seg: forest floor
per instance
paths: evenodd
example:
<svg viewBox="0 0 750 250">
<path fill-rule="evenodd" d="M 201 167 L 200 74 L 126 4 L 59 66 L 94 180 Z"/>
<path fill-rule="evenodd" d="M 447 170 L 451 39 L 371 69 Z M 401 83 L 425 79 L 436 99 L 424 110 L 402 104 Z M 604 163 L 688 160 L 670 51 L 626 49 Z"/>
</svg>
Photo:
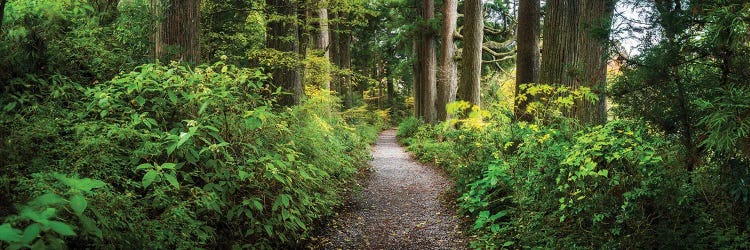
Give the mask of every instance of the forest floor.
<svg viewBox="0 0 750 250">
<path fill-rule="evenodd" d="M 446 176 L 432 166 L 425 166 L 411 159 L 409 154 L 397 143 L 395 130 L 387 130 L 382 133 L 373 149 L 373 159 L 370 163 L 371 172 L 363 181 L 364 188 L 360 194 L 354 196 L 336 217 L 330 220 L 322 237 L 315 239 L 308 247 L 314 249 L 467 249 L 468 240 L 461 230 L 460 219 L 455 213 L 454 198 L 446 192 L 452 184 Z"/>
</svg>

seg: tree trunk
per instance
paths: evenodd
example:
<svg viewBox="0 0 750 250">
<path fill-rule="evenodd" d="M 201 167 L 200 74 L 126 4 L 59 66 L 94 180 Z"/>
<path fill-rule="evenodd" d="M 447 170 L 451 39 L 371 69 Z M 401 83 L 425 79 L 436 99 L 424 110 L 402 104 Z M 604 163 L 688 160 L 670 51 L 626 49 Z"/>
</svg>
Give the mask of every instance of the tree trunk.
<svg viewBox="0 0 750 250">
<path fill-rule="evenodd" d="M 315 8 L 315 12 L 314 16 L 317 20 L 316 22 L 317 26 L 317 30 L 314 37 L 313 41 L 315 50 L 320 50 L 324 51 L 324 57 L 330 60 L 331 59 L 329 50 L 330 40 L 329 28 L 328 19 L 328 13 L 327 8 L 318 2 Z M 330 90 L 331 88 L 331 81 L 324 81 L 322 87 L 323 89 Z M 329 72 L 323 72 L 326 73 L 331 73 Z"/>
<path fill-rule="evenodd" d="M 298 19 L 302 25 L 298 29 L 299 47 L 298 52 L 300 56 L 300 60 L 304 60 L 307 56 L 307 52 L 312 42 L 312 36 L 310 26 L 310 22 L 312 18 L 311 7 L 308 3 L 303 3 L 299 9 L 298 15 Z M 304 88 L 306 81 L 306 66 L 304 66 L 299 68 L 300 84 L 300 100 L 304 94 Z"/>
<path fill-rule="evenodd" d="M 462 54 L 462 71 L 460 81 L 460 87 L 461 99 L 470 103 L 470 104 L 480 106 L 480 86 L 483 36 L 483 6 L 481 0 L 466 0 L 464 4 L 464 27 L 463 42 L 464 46 Z"/>
<path fill-rule="evenodd" d="M 455 101 L 457 86 L 457 67 L 454 59 L 456 48 L 453 37 L 456 29 L 457 15 L 457 0 L 444 0 L 443 5 L 443 20 L 441 44 L 441 53 L 437 88 L 438 92 L 438 98 L 436 102 L 437 120 L 444 121 L 449 118 L 447 113 L 446 106 L 449 102 Z"/>
<path fill-rule="evenodd" d="M 415 71 L 415 108 L 418 102 L 417 117 L 423 118 L 426 123 L 434 123 L 436 116 L 435 104 L 436 96 L 436 61 L 435 40 L 434 33 L 426 23 L 430 19 L 434 18 L 434 0 L 422 0 L 422 6 L 418 9 L 421 11 L 420 15 L 424 21 L 425 27 L 421 30 L 415 43 L 416 56 L 417 60 Z"/>
<path fill-rule="evenodd" d="M 333 62 L 340 70 L 344 71 L 344 75 L 340 74 L 336 74 L 333 78 L 334 89 L 342 96 L 345 108 L 350 108 L 353 104 L 351 89 L 351 78 L 348 74 L 348 71 L 351 67 L 351 40 L 352 42 L 351 30 L 346 23 L 349 17 L 348 13 L 331 11 L 329 14 L 331 18 L 328 20 L 337 20 L 334 22 L 330 23 L 330 56 Z"/>
<path fill-rule="evenodd" d="M 544 24 L 544 45 L 541 64 L 541 82 L 551 84 L 570 87 L 575 90 L 581 87 L 588 87 L 600 97 L 598 102 L 594 103 L 582 100 L 578 100 L 568 115 L 588 124 L 598 124 L 606 121 L 605 101 L 606 65 L 607 59 L 606 48 L 614 7 L 614 0 L 547 0 L 547 12 Z"/>
<path fill-rule="evenodd" d="M 539 43 L 540 21 L 540 0 L 520 0 L 518 14 L 517 18 L 518 22 L 517 29 L 517 47 L 516 76 L 515 97 L 519 96 L 520 88 L 520 84 L 539 83 L 540 71 L 540 56 Z M 526 121 L 530 121 L 534 118 L 525 112 L 527 104 L 532 100 L 520 100 L 516 99 L 515 104 L 516 108 L 514 113 L 519 120 Z"/>
<path fill-rule="evenodd" d="M 339 34 L 340 40 L 339 50 L 340 56 L 340 63 L 339 67 L 347 72 L 342 79 L 342 87 L 344 98 L 344 104 L 346 108 L 351 108 L 353 105 L 353 90 L 352 78 L 350 74 L 351 64 L 351 46 L 352 36 L 347 29 L 343 34 Z"/>
<path fill-rule="evenodd" d="M 169 0 L 168 5 L 164 9 L 164 19 L 159 26 L 155 40 L 155 55 L 157 59 L 165 60 L 172 60 L 196 64 L 200 63 L 200 0 Z M 152 5 L 157 11 L 162 9 L 160 5 L 161 0 L 152 0 Z"/>
<path fill-rule="evenodd" d="M 267 4 L 269 16 L 267 26 L 267 47 L 283 52 L 290 52 L 299 53 L 299 42 L 298 25 L 296 24 L 297 14 L 297 4 L 289 0 L 268 0 Z M 296 67 L 289 68 L 282 66 L 271 71 L 272 77 L 272 81 L 275 86 L 281 87 L 284 92 L 289 93 L 283 95 L 278 102 L 282 105 L 289 106 L 299 104 L 303 93 L 300 72 Z"/>
<path fill-rule="evenodd" d="M 338 35 L 339 26 L 338 22 L 329 22 L 329 40 L 328 51 L 330 60 L 333 65 L 338 66 L 340 65 L 339 40 L 339 33 Z M 332 83 L 331 89 L 336 91 L 338 94 L 342 93 L 341 88 L 341 81 L 340 77 L 335 73 L 332 78 Z M 329 14 L 329 20 L 337 20 L 338 16 L 337 12 L 332 10 Z"/>
<path fill-rule="evenodd" d="M 413 65 L 413 83 L 414 107 L 415 117 L 419 118 L 423 116 L 423 94 L 424 96 L 423 89 L 424 74 L 420 70 L 424 62 L 421 59 L 419 49 L 419 43 L 417 39 L 414 39 L 412 45 L 416 60 Z"/>
<path fill-rule="evenodd" d="M 2 30 L 2 26 L 4 17 L 4 11 L 7 0 L 0 0 L 0 30 Z"/>
<path fill-rule="evenodd" d="M 385 72 L 386 80 L 387 100 L 388 106 L 391 110 L 391 114 L 395 114 L 395 108 L 394 110 L 395 102 L 395 90 L 393 81 L 392 77 L 390 77 L 391 73 L 389 69 L 388 71 L 388 66 L 386 66 L 386 72 L 387 70 L 386 74 Z"/>
</svg>

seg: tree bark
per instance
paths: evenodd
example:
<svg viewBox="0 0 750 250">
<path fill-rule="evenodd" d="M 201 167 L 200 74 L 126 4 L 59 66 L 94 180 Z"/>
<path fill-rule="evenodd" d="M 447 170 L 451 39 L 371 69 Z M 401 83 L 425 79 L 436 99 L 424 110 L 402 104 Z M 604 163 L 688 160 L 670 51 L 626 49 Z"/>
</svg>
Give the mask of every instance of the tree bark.
<svg viewBox="0 0 750 250">
<path fill-rule="evenodd" d="M 461 99 L 468 102 L 473 105 L 481 106 L 480 93 L 481 65 L 482 59 L 482 52 L 483 30 L 484 25 L 483 20 L 483 6 L 481 0 L 466 0 L 464 4 L 464 17 L 463 42 L 464 46 L 462 54 L 462 69 L 459 90 L 461 94 Z"/>
<path fill-rule="evenodd" d="M 420 15 L 424 21 L 425 27 L 421 30 L 416 43 L 417 63 L 415 78 L 417 75 L 419 80 L 415 79 L 415 86 L 419 84 L 419 89 L 415 89 L 415 104 L 419 102 L 419 113 L 416 115 L 428 123 L 434 123 L 436 116 L 435 104 L 436 96 L 436 64 L 435 42 L 434 33 L 426 23 L 430 19 L 434 18 L 434 0 L 422 0 L 422 6 L 418 9 L 421 11 Z"/>
<path fill-rule="evenodd" d="M 342 93 L 344 96 L 344 106 L 347 108 L 351 108 L 353 105 L 353 89 L 352 78 L 350 74 L 351 64 L 351 48 L 352 36 L 348 29 L 343 34 L 339 34 L 340 42 L 339 48 L 340 58 L 340 63 L 339 67 L 343 70 L 346 70 L 347 72 L 342 79 Z M 345 18 L 348 15 L 344 15 Z"/>
<path fill-rule="evenodd" d="M 300 25 L 297 30 L 298 31 L 299 45 L 298 53 L 300 56 L 300 60 L 303 60 L 307 58 L 307 52 L 310 47 L 314 42 L 312 37 L 311 26 L 312 14 L 311 10 L 312 6 L 305 2 L 298 6 L 298 18 Z M 298 73 L 300 77 L 300 99 L 304 94 L 304 88 L 306 81 L 306 73 L 307 67 L 305 66 L 301 66 Z"/>
<path fill-rule="evenodd" d="M 268 0 L 267 4 L 269 16 L 267 26 L 267 47 L 283 52 L 293 52 L 299 54 L 300 49 L 298 27 L 296 23 L 297 13 L 298 8 L 295 2 L 288 0 Z M 289 93 L 283 95 L 279 100 L 280 105 L 289 106 L 299 104 L 303 95 L 303 91 L 299 69 L 295 67 L 282 66 L 271 70 L 272 77 L 272 81 L 275 86 L 281 87 L 284 92 Z"/>
<path fill-rule="evenodd" d="M 168 5 L 164 9 L 164 19 L 160 24 L 155 39 L 155 55 L 157 59 L 168 60 L 173 60 L 183 62 L 188 62 L 194 64 L 200 64 L 200 0 L 169 0 Z M 160 4 L 161 0 L 152 0 L 152 5 L 156 10 L 160 10 Z"/>
<path fill-rule="evenodd" d="M 424 74 L 420 70 L 424 62 L 421 59 L 419 49 L 419 41 L 415 38 L 412 45 L 416 60 L 413 66 L 413 77 L 414 113 L 415 117 L 421 118 L 423 115 L 423 94 L 424 96 L 423 89 Z"/>
<path fill-rule="evenodd" d="M 331 59 L 329 50 L 330 40 L 329 28 L 328 19 L 328 12 L 326 6 L 320 6 L 323 4 L 317 1 L 315 8 L 315 12 L 314 16 L 317 20 L 316 22 L 317 30 L 314 37 L 313 41 L 315 50 L 320 50 L 324 52 L 324 57 L 330 60 Z M 331 81 L 324 81 L 322 87 L 323 89 L 330 90 L 331 88 Z"/>
<path fill-rule="evenodd" d="M 4 11 L 7 0 L 0 0 L 0 30 L 2 30 L 2 26 L 4 17 Z"/>
<path fill-rule="evenodd" d="M 539 43 L 540 21 L 540 0 L 520 0 L 517 19 L 518 23 L 517 27 L 516 76 L 515 96 L 518 97 L 520 93 L 520 84 L 539 83 L 540 71 L 540 56 Z M 518 119 L 524 121 L 530 121 L 534 118 L 526 112 L 526 107 L 531 100 L 528 99 L 524 100 L 515 99 L 515 114 Z"/>
<path fill-rule="evenodd" d="M 457 67 L 454 59 L 456 48 L 454 41 L 454 34 L 456 30 L 457 16 L 457 0 L 444 0 L 443 5 L 443 15 L 441 45 L 441 52 L 438 82 L 437 86 L 438 96 L 436 103 L 437 121 L 444 121 L 449 119 L 446 108 L 447 104 L 455 100 L 457 88 Z"/>
<path fill-rule="evenodd" d="M 338 66 L 340 65 L 339 40 L 339 33 L 338 35 L 339 26 L 338 22 L 329 22 L 329 40 L 328 51 L 330 60 L 333 65 Z M 331 89 L 334 90 L 338 93 L 342 93 L 341 88 L 341 81 L 340 77 L 334 74 L 332 78 Z M 338 17 L 338 13 L 333 10 L 328 12 L 329 20 L 336 20 Z"/>
<path fill-rule="evenodd" d="M 349 14 L 345 12 L 332 11 L 328 13 L 329 15 L 329 20 L 337 20 L 334 22 L 329 22 L 330 28 L 329 32 L 330 36 L 329 47 L 331 60 L 340 70 L 345 71 L 345 75 L 337 74 L 333 77 L 333 82 L 334 88 L 339 95 L 341 95 L 344 102 L 344 107 L 349 108 L 353 105 L 353 101 L 351 85 L 351 77 L 348 71 L 351 67 L 351 48 L 350 48 L 352 40 L 351 28 L 346 23 L 349 18 Z"/>
<path fill-rule="evenodd" d="M 588 87 L 601 98 L 595 103 L 583 100 L 578 100 L 568 115 L 588 124 L 598 124 L 606 121 L 605 99 L 606 67 L 607 58 L 606 49 L 614 7 L 614 0 L 548 0 L 544 26 L 544 47 L 542 51 L 541 72 L 541 82 L 551 84 L 570 87 L 575 90 L 581 87 Z"/>
</svg>

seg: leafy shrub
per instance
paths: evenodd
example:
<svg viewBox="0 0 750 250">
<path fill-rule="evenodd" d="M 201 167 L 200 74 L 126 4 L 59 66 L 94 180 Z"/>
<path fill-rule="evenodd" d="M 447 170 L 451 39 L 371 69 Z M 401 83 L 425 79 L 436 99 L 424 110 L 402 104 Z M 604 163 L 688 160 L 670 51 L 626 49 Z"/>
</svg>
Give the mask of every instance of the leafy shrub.
<svg viewBox="0 0 750 250">
<path fill-rule="evenodd" d="M 294 245 L 308 237 L 317 219 L 330 215 L 343 198 L 369 155 L 368 146 L 376 136 L 380 125 L 386 124 L 380 111 L 368 116 L 359 111 L 338 112 L 339 100 L 323 92 L 313 90 L 302 105 L 289 108 L 275 106 L 274 100 L 278 93 L 265 83 L 266 74 L 256 69 L 239 68 L 220 62 L 213 65 L 190 68 L 175 64 L 168 65 L 150 64 L 139 66 L 135 70 L 93 87 L 74 87 L 67 81 L 39 86 L 48 94 L 61 85 L 71 89 L 71 93 L 43 102 L 37 101 L 7 109 L 0 120 L 0 125 L 7 134 L 0 147 L 0 153 L 14 156 L 0 160 L 4 167 L 0 172 L 11 192 L 19 192 L 13 199 L 17 204 L 44 194 L 55 182 L 37 181 L 51 171 L 100 179 L 111 189 L 93 190 L 86 198 L 91 219 L 82 224 L 85 233 L 87 223 L 95 225 L 101 233 L 66 234 L 49 240 L 69 246 L 101 248 L 110 245 L 137 248 L 176 248 L 221 247 L 267 248 Z M 5 219 L 11 226 L 24 226 L 11 217 Z M 15 237 L 6 241 L 15 244 L 19 242 Z M 51 216 L 72 217 L 65 213 Z"/>
<path fill-rule="evenodd" d="M 423 123 L 421 120 L 415 117 L 411 116 L 403 120 L 399 125 L 397 129 L 397 136 L 402 143 L 409 144 L 406 140 L 408 138 L 412 138 L 416 133 L 419 128 Z"/>
<path fill-rule="evenodd" d="M 0 60 L 0 75 L 3 79 L 24 78 L 28 74 L 46 76 L 62 73 L 77 82 L 87 84 L 97 81 L 102 82 L 108 80 L 125 68 L 129 69 L 144 62 L 150 51 L 149 35 L 156 19 L 149 11 L 142 11 L 148 8 L 148 1 L 132 1 L 118 10 L 99 11 L 93 7 L 91 1 L 76 0 L 72 1 L 40 0 L 10 0 L 6 6 L 7 10 L 4 20 L 7 31 L 0 32 L 0 54 L 4 55 Z M 116 18 L 111 18 L 116 11 Z"/>
<path fill-rule="evenodd" d="M 86 215 L 88 204 L 86 196 L 91 196 L 92 190 L 104 187 L 105 183 L 98 180 L 73 178 L 69 178 L 59 174 L 55 174 L 55 178 L 66 187 L 67 191 L 60 192 L 65 196 L 59 195 L 53 191 L 37 197 L 26 204 L 18 215 L 9 216 L 4 224 L 0 225 L 0 242 L 6 242 L 9 249 L 19 249 L 25 247 L 36 249 L 44 249 L 48 248 L 63 249 L 65 244 L 64 237 L 77 236 L 74 227 L 70 224 L 69 217 L 75 217 L 80 222 L 83 232 L 100 239 L 103 237 L 102 232 L 91 218 Z M 25 225 L 23 231 L 12 227 L 15 225 Z"/>
<path fill-rule="evenodd" d="M 743 204 L 718 194 L 731 190 L 743 190 L 739 187 L 725 188 L 718 176 L 743 176 L 736 173 L 717 172 L 711 165 L 725 162 L 723 158 L 711 159 L 695 174 L 679 166 L 678 142 L 666 140 L 643 122 L 615 120 L 601 126 L 587 127 L 565 117 L 567 100 L 573 96 L 547 99 L 548 104 L 531 103 L 529 107 L 554 106 L 535 123 L 511 122 L 506 112 L 499 110 L 479 116 L 481 120 L 470 121 L 471 116 L 459 117 L 438 125 L 419 125 L 414 129 L 414 121 L 404 121 L 399 127 L 413 132 L 401 134 L 411 136 L 399 139 L 410 142 L 409 148 L 420 160 L 436 163 L 450 172 L 456 179 L 456 190 L 461 194 L 458 200 L 461 211 L 473 218 L 472 232 L 477 235 L 471 246 L 488 249 L 509 248 L 642 248 L 656 247 L 661 248 L 742 248 L 747 245 L 747 229 L 741 226 L 725 228 L 719 225 L 742 225 L 743 216 L 728 216 Z M 700 192 L 712 193 L 714 201 L 708 205 Z M 457 102 L 452 109 L 460 111 L 469 108 Z M 553 88 L 546 95 L 558 96 Z M 736 157 L 738 166 L 745 165 Z"/>
</svg>

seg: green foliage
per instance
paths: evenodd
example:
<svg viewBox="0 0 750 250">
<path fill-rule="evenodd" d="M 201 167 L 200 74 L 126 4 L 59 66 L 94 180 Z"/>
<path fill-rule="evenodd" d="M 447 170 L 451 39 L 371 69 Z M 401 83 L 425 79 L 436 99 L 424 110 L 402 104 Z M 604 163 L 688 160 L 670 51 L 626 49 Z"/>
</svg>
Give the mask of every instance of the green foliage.
<svg viewBox="0 0 750 250">
<path fill-rule="evenodd" d="M 49 75 L 61 73 L 78 82 L 106 81 L 125 68 L 130 68 L 143 62 L 148 54 L 149 37 L 155 18 L 150 16 L 150 12 L 141 10 L 148 8 L 148 1 L 134 1 L 121 7 L 116 18 L 109 18 L 114 13 L 96 10 L 89 1 L 22 0 L 7 2 L 4 28 L 0 35 L 0 54 L 4 55 L 0 60 L 0 77 L 7 79 L 24 77 L 28 74 Z M 18 88 L 12 84 L 7 87 Z"/>
<path fill-rule="evenodd" d="M 4 111 L 0 124 L 5 135 L 0 148 L 1 154 L 14 156 L 0 159 L 2 180 L 10 180 L 15 186 L 7 188 L 15 202 L 20 203 L 30 197 L 45 196 L 46 191 L 62 184 L 70 190 L 56 192 L 65 203 L 44 203 L 57 210 L 42 214 L 49 220 L 65 222 L 69 227 L 56 223 L 44 244 L 98 248 L 113 245 L 136 248 L 192 248 L 220 247 L 271 248 L 297 244 L 310 235 L 317 220 L 332 214 L 337 205 L 342 203 L 360 169 L 369 158 L 368 146 L 387 122 L 387 112 L 362 109 L 338 112 L 339 100 L 327 92 L 310 89 L 305 104 L 288 109 L 282 109 L 273 103 L 278 92 L 266 84 L 267 75 L 258 69 L 239 68 L 220 62 L 213 65 L 189 68 L 176 64 L 167 65 L 147 64 L 104 83 L 86 88 L 65 80 L 38 86 L 44 94 L 63 88 L 70 92 L 42 102 L 37 100 Z M 48 174 L 54 171 L 92 177 L 100 180 L 71 178 Z M 24 228 L 27 213 L 21 210 L 20 219 L 9 222 L 11 226 Z M 9 232 L 8 243 L 27 245 L 35 242 L 17 241 L 13 230 L 2 227 Z M 33 207 L 36 214 L 46 211 L 47 207 Z M 72 224 L 70 218 L 78 218 L 80 223 Z M 102 189 L 106 182 L 111 189 Z"/>
<path fill-rule="evenodd" d="M 56 173 L 54 177 L 68 189 L 64 191 L 59 191 L 61 195 L 55 192 L 48 192 L 30 201 L 21 208 L 21 212 L 17 215 L 11 215 L 5 219 L 5 224 L 0 225 L 0 241 L 7 243 L 9 249 L 20 249 L 26 247 L 34 249 L 65 249 L 65 237 L 73 237 L 77 235 L 68 217 L 74 216 L 80 224 L 80 232 L 102 239 L 103 233 L 97 226 L 94 220 L 87 216 L 85 212 L 88 204 L 86 196 L 94 194 L 92 190 L 105 187 L 104 182 L 87 178 L 80 179 L 75 177 L 71 178 Z M 23 230 L 14 228 L 13 225 L 25 225 Z"/>
<path fill-rule="evenodd" d="M 264 13 L 256 8 L 264 3 L 261 1 L 252 1 L 223 0 L 219 1 L 205 1 L 201 2 L 201 53 L 207 61 L 218 61 L 222 56 L 226 56 L 229 63 L 240 66 L 248 66 L 248 61 L 246 55 L 251 51 L 261 49 L 265 44 L 266 35 L 265 31 L 266 22 Z"/>
<path fill-rule="evenodd" d="M 567 86 L 556 86 L 544 84 L 521 84 L 519 88 L 521 92 L 515 98 L 520 101 L 529 101 L 527 106 L 525 112 L 533 117 L 537 123 L 547 124 L 557 122 L 573 122 L 572 120 L 560 121 L 561 118 L 572 116 L 574 106 L 578 103 L 586 102 L 591 103 L 596 103 L 600 98 L 587 87 L 580 87 L 576 89 L 572 89 Z"/>
<path fill-rule="evenodd" d="M 397 136 L 403 144 L 404 143 L 409 144 L 406 139 L 411 138 L 415 135 L 420 126 L 421 126 L 425 123 L 419 119 L 415 117 L 411 116 L 403 120 L 399 125 L 397 129 Z"/>
<path fill-rule="evenodd" d="M 533 124 L 522 122 L 513 124 L 502 109 L 481 116 L 482 126 L 455 126 L 457 119 L 433 126 L 413 125 L 414 121 L 405 120 L 399 127 L 413 132 L 400 134 L 401 139 L 410 142 L 409 149 L 422 161 L 428 161 L 444 168 L 455 177 L 461 211 L 473 219 L 470 231 L 477 235 L 471 247 L 490 249 L 513 248 L 618 248 L 627 247 L 645 248 L 656 246 L 663 248 L 681 248 L 699 245 L 703 248 L 729 248 L 747 245 L 746 229 L 739 227 L 724 230 L 715 219 L 731 224 L 740 221 L 745 217 L 729 217 L 726 210 L 718 211 L 702 205 L 697 190 L 747 190 L 736 186 L 731 188 L 717 185 L 718 174 L 704 173 L 692 175 L 676 165 L 679 159 L 673 143 L 660 139 L 662 135 L 644 123 L 624 120 L 617 120 L 595 127 L 582 127 L 574 121 L 563 117 L 565 98 L 536 98 L 538 103 L 530 104 L 560 108 L 540 109 L 538 115 L 545 118 L 544 122 Z M 449 106 L 452 111 L 467 110 L 466 104 L 456 103 Z M 706 234 L 706 228 L 712 228 L 716 233 Z M 689 226 L 684 223 L 700 218 Z M 690 177 L 697 184 L 689 184 Z"/>
</svg>

